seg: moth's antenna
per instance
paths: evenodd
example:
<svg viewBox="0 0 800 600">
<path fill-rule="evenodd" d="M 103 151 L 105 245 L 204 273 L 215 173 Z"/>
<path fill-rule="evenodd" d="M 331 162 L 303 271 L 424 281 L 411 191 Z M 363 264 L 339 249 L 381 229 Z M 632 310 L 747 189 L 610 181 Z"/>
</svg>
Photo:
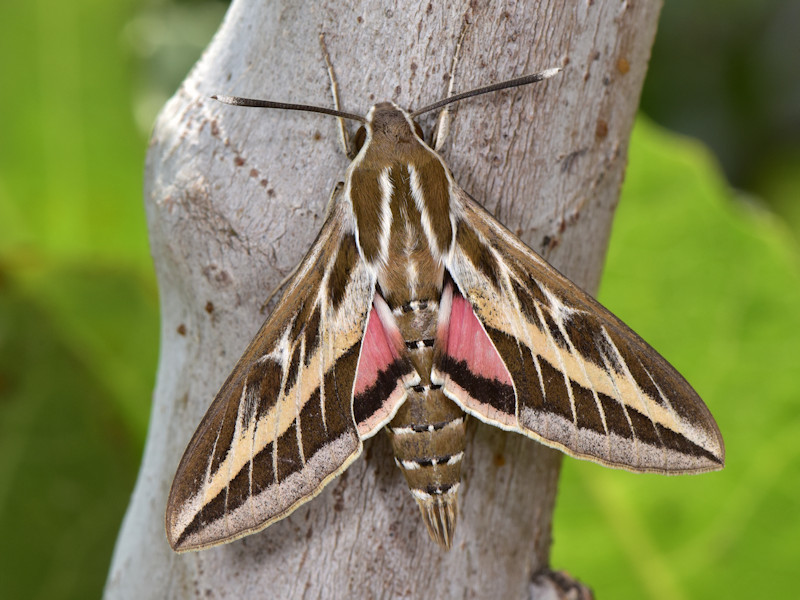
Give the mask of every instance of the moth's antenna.
<svg viewBox="0 0 800 600">
<path fill-rule="evenodd" d="M 562 69 L 558 68 L 552 68 L 541 72 L 524 76 L 465 92 L 446 98 L 424 107 L 411 113 L 411 117 L 414 118 L 420 115 L 468 98 L 493 92 L 509 88 L 517 87 L 544 80 L 554 76 Z"/>
<path fill-rule="evenodd" d="M 230 105 L 251 107 L 270 108 L 311 112 L 324 114 L 346 119 L 357 121 L 361 123 L 366 123 L 366 119 L 358 115 L 327 108 L 301 104 L 296 104 L 277 102 L 233 96 L 223 96 L 213 95 L 211 98 Z"/>
</svg>

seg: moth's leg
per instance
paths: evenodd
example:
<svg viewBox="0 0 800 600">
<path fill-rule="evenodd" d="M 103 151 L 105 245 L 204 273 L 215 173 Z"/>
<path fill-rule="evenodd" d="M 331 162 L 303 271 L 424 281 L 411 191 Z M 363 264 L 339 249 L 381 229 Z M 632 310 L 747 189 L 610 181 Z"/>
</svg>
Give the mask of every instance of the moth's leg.
<svg viewBox="0 0 800 600">
<path fill-rule="evenodd" d="M 330 56 L 328 52 L 324 37 L 324 33 L 320 33 L 319 38 L 322 51 L 327 67 L 330 80 L 335 110 L 341 110 L 339 96 L 338 85 Z M 351 152 L 349 142 L 349 138 L 344 119 L 340 117 L 336 117 L 339 125 L 340 140 L 344 151 L 347 157 L 351 159 L 355 157 Z"/>
<path fill-rule="evenodd" d="M 302 258 L 295 266 L 275 287 L 261 305 L 260 310 L 263 314 L 265 312 L 271 301 L 275 296 L 297 273 L 302 263 Z M 344 182 L 337 182 L 333 189 L 328 203 L 326 209 L 325 220 L 326 220 L 335 202 L 335 200 L 341 192 L 344 186 Z"/>
<path fill-rule="evenodd" d="M 449 133 L 451 119 L 456 110 L 454 103 L 443 108 L 440 112 L 435 126 L 432 133 L 432 146 L 436 152 L 440 151 L 444 144 Z M 459 60 L 461 47 L 469 27 L 469 23 L 464 20 L 455 49 L 450 70 L 448 88 L 446 96 L 449 99 L 453 94 L 456 69 Z"/>
</svg>

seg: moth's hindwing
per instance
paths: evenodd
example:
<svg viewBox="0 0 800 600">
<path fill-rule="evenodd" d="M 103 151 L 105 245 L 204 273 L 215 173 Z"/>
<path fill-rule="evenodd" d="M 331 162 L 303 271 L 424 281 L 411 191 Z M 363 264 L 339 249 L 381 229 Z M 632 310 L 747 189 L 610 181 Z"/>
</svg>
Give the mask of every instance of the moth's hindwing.
<svg viewBox="0 0 800 600">
<path fill-rule="evenodd" d="M 355 381 L 367 319 L 372 309 L 376 278 L 360 258 L 352 226 L 352 212 L 345 202 L 335 199 L 327 221 L 287 290 L 220 390 L 190 442 L 179 465 L 167 504 L 166 527 L 170 546 L 179 551 L 202 548 L 226 542 L 261 529 L 282 518 L 315 495 L 358 456 L 362 448 L 361 438 L 371 434 L 390 417 L 403 397 L 394 392 L 390 397 L 359 408 L 356 420 L 352 406 L 354 386 L 368 397 L 369 385 L 383 366 L 374 360 L 366 381 Z M 379 331 L 369 335 L 372 347 L 382 342 Z"/>
<path fill-rule="evenodd" d="M 432 381 L 442 385 L 445 393 L 469 413 L 490 424 L 521 433 L 580 458 L 634 471 L 697 472 L 720 469 L 724 462 L 724 444 L 713 417 L 695 391 L 669 363 L 621 321 L 528 248 L 465 193 L 457 188 L 452 198 L 458 215 L 456 245 L 446 266 L 455 285 L 445 289 L 439 323 Z"/>
</svg>

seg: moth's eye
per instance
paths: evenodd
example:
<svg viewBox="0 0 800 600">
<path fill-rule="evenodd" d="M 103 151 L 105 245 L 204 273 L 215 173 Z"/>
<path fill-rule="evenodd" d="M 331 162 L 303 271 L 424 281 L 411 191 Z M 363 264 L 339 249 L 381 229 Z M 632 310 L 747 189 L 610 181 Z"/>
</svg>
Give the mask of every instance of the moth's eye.
<svg viewBox="0 0 800 600">
<path fill-rule="evenodd" d="M 354 152 L 357 153 L 360 151 L 364 144 L 366 139 L 366 131 L 364 127 L 365 126 L 361 126 L 353 137 L 352 142 L 354 148 Z"/>
</svg>

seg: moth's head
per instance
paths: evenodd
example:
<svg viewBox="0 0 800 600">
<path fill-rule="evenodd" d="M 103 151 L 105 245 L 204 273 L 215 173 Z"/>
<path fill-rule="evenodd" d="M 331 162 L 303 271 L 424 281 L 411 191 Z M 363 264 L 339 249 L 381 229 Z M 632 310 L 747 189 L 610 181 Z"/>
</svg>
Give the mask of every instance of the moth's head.
<svg viewBox="0 0 800 600">
<path fill-rule="evenodd" d="M 408 111 L 404 110 L 391 102 L 383 102 L 373 105 L 367 114 L 365 124 L 360 127 L 353 138 L 353 145 L 356 153 L 360 151 L 368 137 L 381 145 L 385 142 L 396 148 L 410 147 L 424 141 L 424 135 L 421 127 L 410 115 Z"/>
</svg>

